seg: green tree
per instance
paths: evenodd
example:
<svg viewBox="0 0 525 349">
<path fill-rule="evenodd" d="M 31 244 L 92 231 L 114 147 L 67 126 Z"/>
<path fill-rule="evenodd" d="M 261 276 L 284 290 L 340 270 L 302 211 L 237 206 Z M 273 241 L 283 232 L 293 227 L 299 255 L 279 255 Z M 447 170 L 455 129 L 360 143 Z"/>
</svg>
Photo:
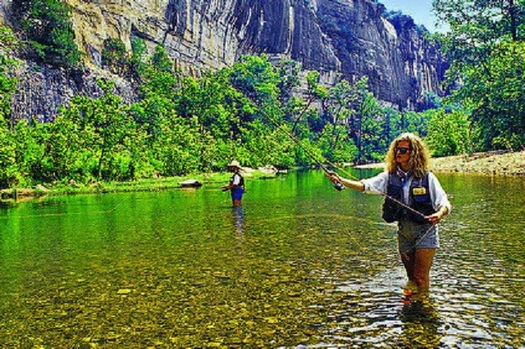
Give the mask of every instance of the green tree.
<svg viewBox="0 0 525 349">
<path fill-rule="evenodd" d="M 38 58 L 44 62 L 52 65 L 70 68 L 78 64 L 80 60 L 80 52 L 75 42 L 75 35 L 71 18 L 71 9 L 64 1 L 56 0 L 23 0 L 13 2 L 13 11 L 29 41 L 31 47 L 35 52 Z"/>
<path fill-rule="evenodd" d="M 324 129 L 322 138 L 325 138 L 325 146 L 328 144 L 327 154 L 335 154 L 334 150 L 338 148 L 340 143 L 349 143 L 353 146 L 357 146 L 357 152 L 352 160 L 353 161 L 361 157 L 361 143 L 363 131 L 362 126 L 362 119 L 363 115 L 360 110 L 368 94 L 366 77 L 351 85 L 346 79 L 340 81 L 329 90 L 329 96 L 322 101 L 322 110 L 323 118 L 329 121 L 330 125 Z M 333 161 L 339 161 L 335 158 L 328 158 Z M 346 162 L 349 156 L 345 156 Z"/>
<path fill-rule="evenodd" d="M 2 26 L 0 29 L 0 117 L 9 118 L 11 111 L 11 100 L 12 96 L 16 90 L 17 83 L 17 79 L 8 75 L 18 65 L 17 61 L 14 57 L 14 52 L 19 46 L 19 42 L 15 37 L 13 33 L 9 28 Z"/>
<path fill-rule="evenodd" d="M 281 77 L 265 55 L 259 56 L 243 56 L 233 67 L 230 76 L 230 80 L 232 84 L 237 90 L 243 92 L 249 98 L 259 104 L 270 101 L 277 101 L 279 96 L 279 89 L 278 87 L 281 82 Z"/>
<path fill-rule="evenodd" d="M 40 183 L 46 181 L 43 169 L 43 160 L 47 145 L 45 134 L 42 129 L 46 127 L 37 122 L 31 124 L 26 120 L 21 120 L 15 124 L 13 132 L 13 138 L 16 145 L 15 153 L 16 171 L 16 185 L 21 186 L 30 186 L 36 183 Z"/>
<path fill-rule="evenodd" d="M 7 121 L 4 117 L 0 115 L 0 144 L 3 144 L 0 148 L 0 188 L 7 188 L 19 183 L 21 178 L 20 173 L 18 170 L 16 154 L 17 144 Z"/>
<path fill-rule="evenodd" d="M 359 154 L 357 162 L 364 161 L 379 161 L 383 160 L 383 155 L 389 144 L 388 139 L 382 138 L 383 130 L 385 124 L 384 113 L 377 100 L 372 93 L 367 93 L 359 108 L 358 112 L 361 116 L 361 128 L 359 142 Z"/>
<path fill-rule="evenodd" d="M 70 103 L 68 107 L 62 111 L 61 115 L 76 124 L 82 135 L 84 144 L 83 150 L 89 156 L 85 159 L 89 166 L 90 175 L 97 180 L 126 180 L 136 178 L 136 169 L 142 165 L 136 161 L 148 161 L 133 156 L 129 148 L 131 141 L 135 141 L 138 133 L 137 125 L 130 116 L 128 107 L 123 104 L 122 99 L 112 93 L 113 83 L 98 82 L 106 93 L 100 98 L 94 99 L 83 96 L 76 96 Z"/>
<path fill-rule="evenodd" d="M 300 63 L 296 61 L 289 59 L 284 59 L 279 63 L 278 70 L 280 77 L 279 89 L 281 94 L 280 99 L 281 104 L 286 105 L 291 98 L 294 98 L 293 90 L 300 85 L 300 77 L 299 77 L 302 67 Z"/>
<path fill-rule="evenodd" d="M 463 100 L 465 105 L 472 109 L 472 121 L 475 126 L 481 129 L 481 143 L 485 149 L 499 148 L 516 149 L 523 149 L 525 145 L 525 74 L 525 42 L 507 42 L 499 45 L 490 55 L 490 63 L 484 72 L 474 68 L 465 71 L 465 86 L 455 94 L 457 98 Z"/>
<path fill-rule="evenodd" d="M 399 135 L 400 130 L 402 130 L 401 125 L 401 113 L 396 110 L 392 108 L 383 108 L 383 118 L 382 139 L 388 144 Z M 387 149 L 388 145 L 384 147 Z"/>
<path fill-rule="evenodd" d="M 427 121 L 428 121 L 425 113 L 420 113 L 412 111 L 407 111 L 402 114 L 403 119 L 402 126 L 399 132 L 409 132 L 417 134 L 421 137 L 426 137 L 428 130 Z"/>
<path fill-rule="evenodd" d="M 525 2 L 516 0 L 492 1 L 487 0 L 471 1 L 447 0 L 434 0 L 434 7 L 439 18 L 449 24 L 451 30 L 441 37 L 441 43 L 447 56 L 452 63 L 449 72 L 449 83 L 454 84 L 460 83 L 459 88 L 453 95 L 453 101 L 463 103 L 467 109 L 473 110 L 471 114 L 473 125 L 480 130 L 481 144 L 485 150 L 504 146 L 510 148 L 524 147 L 525 119 L 523 105 L 524 65 L 523 61 L 525 32 Z"/>
<path fill-rule="evenodd" d="M 468 113 L 466 111 L 459 109 L 452 110 L 448 112 L 442 108 L 441 109 L 429 110 L 425 113 L 429 119 L 428 124 L 428 137 L 426 137 L 426 141 L 434 156 L 448 156 L 462 154 L 468 154 L 472 152 L 472 137 L 471 126 Z"/>
<path fill-rule="evenodd" d="M 525 2 L 518 0 L 503 0 L 499 1 L 485 0 L 466 1 L 462 0 L 433 0 L 433 6 L 438 19 L 448 24 L 451 30 L 441 36 L 441 44 L 448 58 L 452 64 L 450 71 L 453 78 L 462 73 L 462 69 L 476 66 L 480 69 L 485 69 L 490 62 L 489 53 L 503 41 L 523 41 L 525 19 L 524 15 Z"/>
<path fill-rule="evenodd" d="M 129 58 L 124 43 L 118 39 L 114 38 L 107 38 L 104 42 L 104 44 L 101 56 L 102 61 L 102 65 L 108 69 L 112 72 L 121 75 L 125 75 L 129 70 Z"/>
<path fill-rule="evenodd" d="M 164 47 L 160 46 L 156 46 L 155 51 L 146 64 L 142 64 L 139 71 L 141 83 L 139 87 L 139 90 L 141 97 L 146 98 L 150 95 L 160 95 L 169 98 L 173 98 L 176 91 L 180 89 L 181 85 L 181 77 L 179 73 L 174 70 L 174 63 L 169 57 Z"/>
<path fill-rule="evenodd" d="M 146 52 L 147 50 L 146 45 L 142 39 L 138 38 L 131 39 L 131 54 L 128 61 L 129 73 L 128 77 L 137 85 L 142 85 L 143 83 L 141 75 L 143 74 L 145 70 L 147 65 L 146 58 Z"/>
<path fill-rule="evenodd" d="M 186 119 L 172 114 L 170 117 L 162 118 L 159 124 L 159 135 L 155 137 L 152 146 L 155 151 L 151 154 L 156 171 L 163 176 L 173 176 L 186 174 L 199 171 L 201 168 L 201 155 L 208 156 L 202 138 L 209 139 L 206 135 L 199 132 L 198 120 L 195 118 Z"/>
<path fill-rule="evenodd" d="M 303 116 L 312 116 L 311 110 L 313 103 L 317 101 L 321 105 L 330 95 L 328 89 L 324 86 L 320 84 L 320 74 L 316 71 L 311 71 L 306 74 L 307 89 L 305 96 L 307 101 L 297 98 L 291 99 L 288 104 L 288 109 L 293 120 L 292 134 L 294 135 L 298 124 L 303 120 Z"/>
<path fill-rule="evenodd" d="M 18 65 L 17 61 L 13 58 L 14 52 L 19 46 L 19 42 L 15 37 L 12 31 L 7 27 L 1 25 L 0 30 L 0 145 L 0 188 L 4 188 L 9 187 L 20 182 L 22 178 L 18 169 L 16 159 L 17 145 L 10 120 L 11 110 L 11 99 L 16 90 L 17 83 L 17 79 L 8 75 Z"/>
</svg>

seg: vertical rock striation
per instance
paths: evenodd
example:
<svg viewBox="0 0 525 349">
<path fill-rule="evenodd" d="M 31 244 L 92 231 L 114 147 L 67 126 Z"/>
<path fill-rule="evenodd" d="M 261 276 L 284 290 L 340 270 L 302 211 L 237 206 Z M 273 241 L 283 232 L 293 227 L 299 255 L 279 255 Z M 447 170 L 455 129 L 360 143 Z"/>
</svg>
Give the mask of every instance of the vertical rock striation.
<svg viewBox="0 0 525 349">
<path fill-rule="evenodd" d="M 14 117 L 37 117 L 46 120 L 52 119 L 60 104 L 65 104 L 72 95 L 79 93 L 94 95 L 99 93 L 91 77 L 108 73 L 101 68 L 101 57 L 104 41 L 109 38 L 119 38 L 130 50 L 132 38 L 143 38 L 150 50 L 161 43 L 182 70 L 195 76 L 208 69 L 219 69 L 233 64 L 241 55 L 266 53 L 271 57 L 288 57 L 300 62 L 306 70 L 318 70 L 326 82 L 331 83 L 338 74 L 352 82 L 368 75 L 370 88 L 380 100 L 399 108 L 415 109 L 426 91 L 442 94 L 440 87 L 447 66 L 437 48 L 427 41 L 412 20 L 391 23 L 387 18 L 384 6 L 373 0 L 93 0 L 66 0 L 73 8 L 73 18 L 77 44 L 86 55 L 88 71 L 72 75 L 46 68 L 40 70 L 39 74 L 31 74 L 30 63 L 19 74 L 23 88 L 16 97 L 14 103 Z M 118 81 L 119 91 L 128 100 L 133 100 L 133 88 L 124 81 Z M 25 104 L 28 95 L 42 94 L 37 103 Z"/>
</svg>

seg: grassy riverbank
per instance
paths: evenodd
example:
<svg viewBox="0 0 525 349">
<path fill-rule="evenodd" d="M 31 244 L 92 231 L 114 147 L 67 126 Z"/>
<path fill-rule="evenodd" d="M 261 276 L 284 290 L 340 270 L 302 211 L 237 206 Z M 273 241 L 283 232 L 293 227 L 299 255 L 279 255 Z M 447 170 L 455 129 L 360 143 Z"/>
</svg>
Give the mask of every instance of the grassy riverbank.
<svg viewBox="0 0 525 349">
<path fill-rule="evenodd" d="M 122 192 L 155 191 L 159 191 L 177 188 L 182 188 L 181 182 L 191 180 L 195 180 L 204 185 L 213 185 L 218 187 L 227 184 L 232 173 L 223 172 L 218 173 L 207 173 L 176 177 L 148 179 L 142 179 L 134 181 L 124 182 L 103 182 L 91 183 L 87 185 L 82 185 L 73 182 L 66 185 L 39 185 L 32 188 L 18 188 L 2 189 L 0 200 L 12 200 L 21 201 L 48 195 L 94 194 L 99 193 Z M 243 174 L 246 178 L 255 179 L 261 179 L 274 177 L 277 173 L 264 170 L 255 170 L 248 168 L 244 168 Z"/>
<path fill-rule="evenodd" d="M 192 179 L 197 180 L 204 185 L 222 185 L 227 184 L 231 173 L 208 173 L 177 177 L 138 180 L 130 182 L 106 182 L 92 183 L 88 185 L 79 185 L 75 183 L 58 186 L 37 186 L 33 188 L 27 188 L 5 189 L 1 191 L 1 200 L 21 200 L 48 195 L 62 195 L 96 193 L 146 191 L 158 191 L 176 188 L 181 188 L 181 182 Z M 474 173 L 489 175 L 525 176 L 525 151 L 518 152 L 489 152 L 438 158 L 432 159 L 431 167 L 434 172 Z M 275 176 L 275 173 L 245 168 L 244 175 L 249 178 L 258 179 Z M 376 168 L 383 167 L 382 163 L 359 166 L 359 168 Z"/>
</svg>

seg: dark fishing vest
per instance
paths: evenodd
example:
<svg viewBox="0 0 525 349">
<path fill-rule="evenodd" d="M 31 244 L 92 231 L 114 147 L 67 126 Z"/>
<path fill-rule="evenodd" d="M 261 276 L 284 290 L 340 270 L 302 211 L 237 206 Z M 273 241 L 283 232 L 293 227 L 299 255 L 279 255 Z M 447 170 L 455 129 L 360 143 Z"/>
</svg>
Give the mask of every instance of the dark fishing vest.
<svg viewBox="0 0 525 349">
<path fill-rule="evenodd" d="M 394 199 L 403 203 L 403 183 L 400 177 L 391 173 L 389 175 L 387 190 L 387 196 L 384 200 L 382 217 L 386 222 L 391 223 L 405 217 L 417 223 L 424 223 L 428 221 L 422 217 L 435 213 L 435 211 L 432 206 L 429 189 L 428 170 L 422 178 L 413 178 L 411 183 L 409 192 L 410 198 L 410 207 L 423 215 L 416 214 L 410 210 L 391 199 Z"/>
<path fill-rule="evenodd" d="M 233 184 L 235 176 L 239 176 L 240 177 L 240 181 L 239 182 L 238 187 L 244 188 L 244 180 L 243 176 L 240 173 L 236 172 L 238 173 L 234 173 L 232 177 L 230 179 L 230 183 Z"/>
</svg>

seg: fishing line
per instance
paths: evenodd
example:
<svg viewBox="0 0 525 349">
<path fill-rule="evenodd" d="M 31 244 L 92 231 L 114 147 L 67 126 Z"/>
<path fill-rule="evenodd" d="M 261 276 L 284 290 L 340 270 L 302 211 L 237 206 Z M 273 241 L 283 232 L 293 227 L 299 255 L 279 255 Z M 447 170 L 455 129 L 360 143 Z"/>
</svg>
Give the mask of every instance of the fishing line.
<svg viewBox="0 0 525 349">
<path fill-rule="evenodd" d="M 416 247 L 432 230 L 436 227 L 437 223 L 432 223 L 432 224 L 426 232 L 418 239 L 416 241 L 412 247 L 410 251 Z"/>
<path fill-rule="evenodd" d="M 426 232 L 420 237 L 419 237 L 407 253 L 409 253 L 413 251 L 433 229 L 434 228 L 437 226 L 437 223 L 432 223 L 432 224 Z M 395 260 L 397 261 L 393 263 L 391 268 L 399 264 L 400 261 L 399 260 Z"/>
<path fill-rule="evenodd" d="M 387 223 L 379 223 L 374 221 L 370 219 L 357 217 L 356 216 L 336 214 L 305 214 L 301 215 L 289 215 L 263 219 L 261 221 L 267 222 L 271 221 L 275 221 L 291 219 L 301 219 L 310 218 L 327 217 L 341 219 L 346 219 L 348 220 L 353 219 L 365 222 L 371 224 L 383 224 L 387 225 Z"/>
<path fill-rule="evenodd" d="M 301 215 L 289 215 L 271 218 L 263 219 L 259 222 L 271 222 L 285 220 L 304 220 L 310 218 L 316 218 L 325 217 L 334 218 L 338 220 L 354 220 L 362 222 L 363 224 L 374 225 L 390 225 L 386 223 L 374 221 L 370 219 L 353 216 L 336 214 L 305 214 Z M 362 251 L 366 251 L 366 249 L 357 239 L 357 235 L 361 234 L 352 234 L 347 231 L 345 235 L 351 236 L 353 241 Z"/>
<path fill-rule="evenodd" d="M 308 156 L 326 173 L 328 174 L 332 173 L 322 162 L 318 160 L 316 156 L 307 148 L 304 145 L 298 138 L 294 136 L 290 133 L 283 129 L 281 125 L 274 120 L 265 112 L 253 101 L 250 98 L 246 97 L 249 101 L 253 103 L 255 106 L 261 113 L 264 116 L 275 126 L 277 130 L 282 132 L 298 145 L 305 153 Z M 342 183 L 338 182 L 334 184 L 334 188 L 340 191 L 346 188 Z M 324 162 L 337 169 L 340 170 L 335 164 L 333 164 L 323 157 Z M 354 179 L 359 180 L 359 179 L 343 171 L 342 171 L 350 177 Z"/>
</svg>

